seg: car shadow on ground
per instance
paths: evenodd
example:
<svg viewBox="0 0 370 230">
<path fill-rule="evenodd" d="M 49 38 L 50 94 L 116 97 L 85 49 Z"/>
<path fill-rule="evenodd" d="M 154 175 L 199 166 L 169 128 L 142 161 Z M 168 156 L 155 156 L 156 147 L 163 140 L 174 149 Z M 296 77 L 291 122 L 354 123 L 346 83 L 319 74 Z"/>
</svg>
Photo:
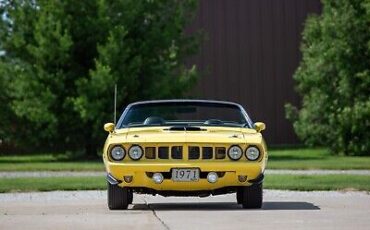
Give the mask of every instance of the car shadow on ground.
<svg viewBox="0 0 370 230">
<path fill-rule="evenodd" d="M 191 202 L 187 203 L 164 203 L 134 204 L 131 206 L 131 210 L 149 210 L 147 209 L 156 210 L 179 210 L 183 211 L 190 210 L 188 211 L 198 210 L 217 211 L 221 210 L 225 211 L 242 210 L 248 210 L 242 208 L 242 206 L 236 203 L 232 202 L 212 202 L 206 203 L 204 202 L 200 203 Z M 269 202 L 269 201 L 263 203 L 262 209 L 254 209 L 257 210 L 321 210 L 318 206 L 308 202 L 292 201 L 283 201 Z"/>
</svg>

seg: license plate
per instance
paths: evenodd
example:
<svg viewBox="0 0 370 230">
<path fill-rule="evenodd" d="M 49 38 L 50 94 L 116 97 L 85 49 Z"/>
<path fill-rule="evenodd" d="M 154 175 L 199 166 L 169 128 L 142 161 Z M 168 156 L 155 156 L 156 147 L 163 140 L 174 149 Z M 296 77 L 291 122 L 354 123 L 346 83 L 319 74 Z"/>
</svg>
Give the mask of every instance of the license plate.
<svg viewBox="0 0 370 230">
<path fill-rule="evenodd" d="M 186 169 L 185 168 L 183 169 L 172 169 L 172 180 L 175 181 L 198 181 L 199 179 L 199 169 L 190 168 Z"/>
</svg>

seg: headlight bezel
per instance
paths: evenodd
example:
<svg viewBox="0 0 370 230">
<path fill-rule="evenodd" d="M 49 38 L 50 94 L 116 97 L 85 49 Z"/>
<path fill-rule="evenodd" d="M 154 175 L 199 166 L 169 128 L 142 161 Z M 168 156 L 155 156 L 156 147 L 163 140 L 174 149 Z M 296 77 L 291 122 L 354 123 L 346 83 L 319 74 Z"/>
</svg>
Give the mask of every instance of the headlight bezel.
<svg viewBox="0 0 370 230">
<path fill-rule="evenodd" d="M 240 160 L 243 155 L 243 149 L 238 145 L 234 145 L 230 146 L 227 152 L 227 154 L 229 158 L 230 159 L 234 161 L 236 161 Z M 231 152 L 232 148 L 236 148 L 234 147 L 239 148 L 240 152 L 240 156 L 237 158 L 232 158 L 230 154 L 230 150 Z"/>
<path fill-rule="evenodd" d="M 256 160 L 260 159 L 261 155 L 261 151 L 260 150 L 257 146 L 253 145 L 251 145 L 247 147 L 245 151 L 245 156 L 247 160 L 252 161 L 258 161 Z M 256 158 L 252 158 L 248 157 L 248 150 L 250 150 L 251 149 L 256 149 L 258 152 L 258 156 Z"/>
<path fill-rule="evenodd" d="M 144 152 L 143 148 L 139 145 L 133 145 L 129 148 L 128 153 L 128 157 L 129 155 L 130 159 L 135 161 L 139 160 L 143 157 L 144 153 Z M 133 148 L 139 148 L 141 152 L 141 154 L 139 158 L 133 158 L 130 153 L 131 153 L 131 152 Z"/>
<path fill-rule="evenodd" d="M 109 153 L 109 155 L 112 160 L 115 161 L 121 161 L 125 158 L 126 154 L 126 150 L 123 146 L 119 145 L 114 145 L 110 148 Z M 122 157 L 118 158 L 115 158 L 113 152 L 114 148 L 115 149 L 118 148 L 122 149 L 123 153 Z"/>
</svg>

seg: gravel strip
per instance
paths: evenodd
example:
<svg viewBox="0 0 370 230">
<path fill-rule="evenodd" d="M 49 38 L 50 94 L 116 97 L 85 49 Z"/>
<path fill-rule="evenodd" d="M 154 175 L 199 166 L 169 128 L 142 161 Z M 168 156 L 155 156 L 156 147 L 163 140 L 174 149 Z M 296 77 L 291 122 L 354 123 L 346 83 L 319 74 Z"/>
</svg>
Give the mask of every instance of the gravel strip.
<svg viewBox="0 0 370 230">
<path fill-rule="evenodd" d="M 40 177 L 44 177 L 42 178 L 49 177 L 93 177 L 104 176 L 105 172 L 84 171 L 33 171 L 18 171 L 16 172 L 0 172 L 0 178 L 21 178 Z"/>
<path fill-rule="evenodd" d="M 0 178 L 19 178 L 42 177 L 92 177 L 105 176 L 105 172 L 87 171 L 28 171 L 30 172 L 24 171 L 19 171 L 15 172 L 0 172 Z M 370 175 L 370 170 L 275 170 L 267 169 L 265 172 L 266 175 L 280 174 L 301 175 L 344 175 L 342 174 L 351 175 Z"/>
</svg>

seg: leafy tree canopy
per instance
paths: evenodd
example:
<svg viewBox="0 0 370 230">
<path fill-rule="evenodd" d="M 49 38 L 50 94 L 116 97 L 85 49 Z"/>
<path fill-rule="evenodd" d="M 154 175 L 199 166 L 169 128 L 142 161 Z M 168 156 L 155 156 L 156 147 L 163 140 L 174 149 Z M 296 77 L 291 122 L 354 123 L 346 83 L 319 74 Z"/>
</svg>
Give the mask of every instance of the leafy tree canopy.
<svg viewBox="0 0 370 230">
<path fill-rule="evenodd" d="M 306 22 L 302 45 L 303 59 L 294 77 L 297 83 L 297 90 L 303 97 L 302 109 L 298 109 L 291 105 L 287 105 L 287 116 L 294 121 L 294 128 L 299 137 L 308 144 L 313 145 L 318 144 L 328 146 L 334 153 L 350 155 L 370 155 L 370 31 L 370 0 L 323 0 L 323 13 L 319 16 L 311 16 Z"/>
<path fill-rule="evenodd" d="M 173 1 L 169 0 L 154 1 L 118 0 L 93 0 L 85 1 L 63 0 L 14 0 L 12 1 L 1 1 L 0 10 L 2 17 L 0 21 L 0 50 L 5 51 L 0 58 L 0 87 L 4 87 L 0 94 L 0 138 L 11 137 L 10 141 L 21 144 L 30 144 L 64 150 L 81 150 L 95 156 L 97 147 L 101 145 L 105 134 L 102 130 L 102 124 L 113 119 L 113 85 L 118 84 L 118 105 L 122 106 L 136 100 L 181 97 L 194 85 L 196 78 L 195 67 L 184 66 L 184 58 L 196 52 L 199 36 L 184 34 L 184 30 L 196 9 L 196 0 Z M 121 106 L 118 112 L 123 111 Z"/>
</svg>

